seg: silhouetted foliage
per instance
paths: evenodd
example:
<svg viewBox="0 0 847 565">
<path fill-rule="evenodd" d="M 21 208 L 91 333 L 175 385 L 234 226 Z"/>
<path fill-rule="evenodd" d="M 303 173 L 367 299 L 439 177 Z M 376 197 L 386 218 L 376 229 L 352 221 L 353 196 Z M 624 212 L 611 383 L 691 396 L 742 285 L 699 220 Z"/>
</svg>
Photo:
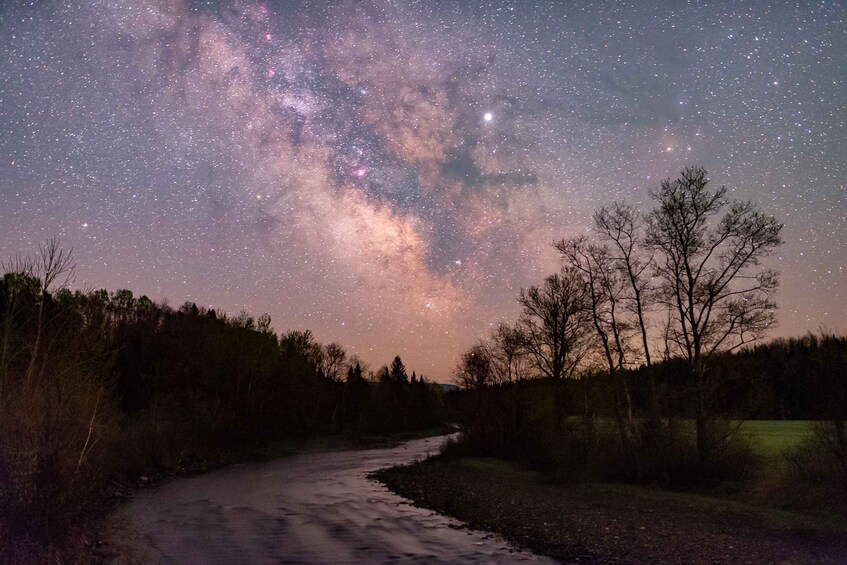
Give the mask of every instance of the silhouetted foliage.
<svg viewBox="0 0 847 565">
<path fill-rule="evenodd" d="M 399 385 L 404 384 L 408 384 L 409 380 L 405 367 L 400 357 L 396 356 L 392 362 L 390 369 L 389 376 L 392 383 Z"/>
<path fill-rule="evenodd" d="M 521 290 L 518 300 L 524 309 L 518 323 L 523 340 L 523 344 L 539 374 L 557 380 L 572 377 L 589 351 L 591 339 L 591 322 L 587 307 L 587 288 L 577 271 L 571 268 L 563 268 L 560 273 L 548 276 L 541 287 L 532 286 Z"/>
</svg>

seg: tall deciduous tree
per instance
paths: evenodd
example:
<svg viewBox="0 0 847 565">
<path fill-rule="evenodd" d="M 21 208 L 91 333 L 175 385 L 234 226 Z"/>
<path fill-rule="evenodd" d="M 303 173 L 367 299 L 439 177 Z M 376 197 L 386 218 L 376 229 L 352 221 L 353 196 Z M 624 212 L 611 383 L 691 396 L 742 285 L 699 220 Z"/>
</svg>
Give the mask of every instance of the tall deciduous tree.
<svg viewBox="0 0 847 565">
<path fill-rule="evenodd" d="M 24 257 L 18 256 L 9 259 L 8 263 L 0 263 L 0 267 L 24 277 L 28 277 L 32 280 L 37 281 L 39 288 L 36 297 L 37 305 L 34 336 L 30 349 L 30 359 L 26 372 L 26 379 L 32 378 L 42 349 L 42 340 L 47 322 L 45 318 L 45 304 L 52 298 L 51 293 L 68 286 L 73 279 L 75 268 L 72 256 L 74 252 L 62 248 L 58 239 L 50 238 L 40 245 L 38 251 L 34 257 Z"/>
<path fill-rule="evenodd" d="M 626 362 L 627 345 L 630 326 L 622 312 L 627 283 L 623 278 L 611 259 L 609 247 L 592 244 L 585 237 L 574 240 L 557 242 L 555 246 L 569 266 L 582 275 L 587 291 L 587 305 L 591 315 L 591 322 L 601 345 L 611 379 L 616 383 L 615 410 L 623 442 L 627 439 L 628 430 L 633 424 L 633 406 L 628 384 L 623 372 Z"/>
<path fill-rule="evenodd" d="M 322 353 L 320 361 L 320 370 L 324 376 L 334 381 L 340 382 L 344 375 L 344 368 L 347 363 L 347 353 L 343 346 L 339 343 L 334 342 L 322 346 Z"/>
<path fill-rule="evenodd" d="M 487 346 L 494 380 L 500 383 L 508 383 L 519 382 L 527 378 L 529 374 L 529 369 L 527 361 L 527 354 L 522 334 L 518 328 L 507 324 L 500 324 L 491 334 Z"/>
<path fill-rule="evenodd" d="M 653 372 L 649 370 L 652 366 L 652 360 L 647 318 L 654 291 L 650 279 L 653 262 L 652 256 L 645 254 L 643 249 L 644 229 L 643 217 L 633 206 L 620 202 L 616 202 L 611 205 L 602 207 L 594 213 L 594 231 L 604 243 L 608 244 L 613 267 L 620 272 L 624 280 L 628 282 L 628 293 L 623 297 L 626 308 L 634 315 L 640 335 L 641 346 L 644 362 L 648 368 L 649 382 L 649 416 L 653 428 L 659 425 L 659 408 L 658 393 Z"/>
<path fill-rule="evenodd" d="M 532 286 L 520 292 L 519 301 L 523 308 L 519 323 L 526 350 L 533 360 L 534 366 L 541 375 L 557 380 L 572 376 L 587 353 L 591 335 L 591 319 L 586 286 L 579 272 L 575 269 L 566 267 L 556 274 L 548 276 L 541 287 Z"/>
<path fill-rule="evenodd" d="M 639 253 L 641 224 L 639 215 L 636 209 L 624 203 L 617 202 L 608 207 L 602 207 L 594 213 L 594 230 L 604 242 L 608 243 L 611 250 L 609 254 L 615 268 L 619 270 L 629 284 L 631 295 L 627 297 L 629 302 L 629 308 L 637 318 L 645 363 L 649 368 L 652 364 L 646 318 L 646 313 L 650 298 L 651 289 L 649 281 L 649 269 L 652 264 L 652 257 L 646 257 Z"/>
<path fill-rule="evenodd" d="M 780 232 L 783 226 L 772 217 L 763 213 L 752 202 L 728 200 L 725 186 L 711 192 L 705 168 L 684 168 L 677 180 L 666 179 L 651 195 L 657 206 L 647 215 L 646 245 L 655 255 L 655 271 L 661 281 L 659 298 L 671 312 L 667 334 L 668 342 L 690 365 L 695 377 L 697 444 L 701 460 L 708 459 L 712 446 L 708 414 L 708 368 L 710 359 L 718 351 L 735 349 L 762 336 L 775 322 L 776 303 L 771 299 L 778 286 L 778 275 L 774 270 L 760 268 L 761 260 L 782 243 Z"/>
<path fill-rule="evenodd" d="M 466 352 L 462 356 L 459 364 L 455 371 L 455 376 L 458 383 L 466 390 L 479 390 L 493 383 L 492 363 L 490 353 L 487 347 L 482 343 L 477 343 Z"/>
</svg>

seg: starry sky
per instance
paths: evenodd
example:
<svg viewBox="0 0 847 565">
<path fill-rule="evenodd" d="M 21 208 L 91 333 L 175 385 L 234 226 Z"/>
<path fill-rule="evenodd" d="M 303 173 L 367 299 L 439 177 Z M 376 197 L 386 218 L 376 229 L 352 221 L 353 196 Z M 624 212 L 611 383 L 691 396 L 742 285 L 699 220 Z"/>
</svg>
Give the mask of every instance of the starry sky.
<svg viewBox="0 0 847 565">
<path fill-rule="evenodd" d="M 519 288 L 538 283 L 561 264 L 550 242 L 587 233 L 593 209 L 617 199 L 649 207 L 649 190 L 687 165 L 701 165 L 736 198 L 751 199 L 785 223 L 785 244 L 768 262 L 782 273 L 778 336 L 847 328 L 847 5 L 842 1 L 630 2 L 402 1 L 381 0 L 341 1 L 46 0 L 2 3 L 0 10 L 0 255 L 32 251 L 39 242 L 54 235 L 76 253 L 76 287 L 124 288 L 178 305 L 187 299 L 228 312 L 270 312 L 275 330 L 310 329 L 321 342 L 339 341 L 375 368 L 400 354 L 409 369 L 446 382 L 462 351 L 498 323 L 516 319 Z"/>
</svg>

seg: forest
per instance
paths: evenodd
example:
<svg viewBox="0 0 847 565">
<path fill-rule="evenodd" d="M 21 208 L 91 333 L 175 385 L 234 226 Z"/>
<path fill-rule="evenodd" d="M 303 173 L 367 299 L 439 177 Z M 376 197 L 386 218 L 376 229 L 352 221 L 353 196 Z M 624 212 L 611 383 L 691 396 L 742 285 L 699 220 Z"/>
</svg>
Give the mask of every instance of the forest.
<svg viewBox="0 0 847 565">
<path fill-rule="evenodd" d="M 125 289 L 84 291 L 67 288 L 74 266 L 72 254 L 50 239 L 30 256 L 15 256 L 5 263 L 0 281 L 0 555 L 12 562 L 38 560 L 35 556 L 84 555 L 83 535 L 96 516 L 106 485 L 123 477 L 188 466 L 192 462 L 238 461 L 261 453 L 275 442 L 341 434 L 354 437 L 402 434 L 439 426 L 445 421 L 446 403 L 441 387 L 414 373 L 409 377 L 401 358 L 373 372 L 337 343 L 319 344 L 309 331 L 290 331 L 278 336 L 271 329 L 269 315 L 254 317 L 245 312 L 232 316 L 186 303 L 175 309 Z"/>
</svg>

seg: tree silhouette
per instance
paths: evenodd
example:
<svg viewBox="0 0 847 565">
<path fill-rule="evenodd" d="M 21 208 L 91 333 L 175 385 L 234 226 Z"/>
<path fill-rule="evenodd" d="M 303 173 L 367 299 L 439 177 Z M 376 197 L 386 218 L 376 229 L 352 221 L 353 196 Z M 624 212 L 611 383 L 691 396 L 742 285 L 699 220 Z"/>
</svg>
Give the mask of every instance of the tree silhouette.
<svg viewBox="0 0 847 565">
<path fill-rule="evenodd" d="M 463 354 L 460 362 L 455 372 L 456 381 L 466 390 L 479 390 L 488 385 L 493 384 L 492 364 L 490 354 L 484 344 L 476 344 Z"/>
<path fill-rule="evenodd" d="M 389 374 L 391 382 L 395 384 L 408 384 L 409 380 L 404 364 L 399 356 L 395 356 L 390 367 L 390 372 Z"/>
<path fill-rule="evenodd" d="M 651 195 L 657 206 L 647 215 L 646 245 L 655 255 L 655 271 L 660 279 L 659 298 L 669 310 L 668 344 L 689 363 L 695 377 L 697 445 L 701 460 L 708 460 L 713 442 L 709 428 L 709 394 L 708 369 L 710 360 L 717 351 L 735 349 L 760 337 L 774 325 L 776 305 L 771 298 L 778 287 L 778 274 L 769 268 L 756 271 L 762 259 L 782 243 L 779 233 L 783 226 L 772 217 L 760 212 L 753 203 L 727 200 L 725 186 L 710 192 L 705 168 L 684 168 L 677 180 L 666 179 Z"/>
<path fill-rule="evenodd" d="M 629 282 L 629 293 L 624 297 L 624 303 L 635 316 L 640 334 L 644 362 L 649 370 L 652 366 L 652 360 L 650 342 L 648 335 L 647 315 L 653 296 L 653 288 L 650 281 L 650 275 L 653 268 L 653 258 L 642 253 L 644 224 L 643 218 L 633 206 L 620 202 L 616 202 L 609 206 L 602 207 L 594 213 L 594 232 L 609 246 L 612 265 Z M 648 370 L 649 388 L 649 413 L 651 427 L 655 430 L 659 423 L 659 408 L 658 393 L 653 372 Z"/>
<path fill-rule="evenodd" d="M 528 354 L 520 328 L 507 324 L 500 324 L 490 335 L 487 347 L 490 355 L 494 381 L 508 383 L 519 382 L 529 377 Z"/>
<path fill-rule="evenodd" d="M 347 360 L 347 353 L 343 346 L 334 342 L 325 345 L 321 348 L 320 361 L 320 370 L 324 376 L 334 381 L 340 381 L 343 375 L 343 370 Z"/>
<path fill-rule="evenodd" d="M 627 284 L 610 258 L 610 251 L 608 247 L 589 243 L 585 237 L 570 241 L 560 241 L 555 245 L 569 265 L 577 272 L 581 274 L 587 289 L 587 302 L 591 317 L 591 322 L 599 339 L 610 376 L 617 386 L 615 405 L 615 413 L 621 435 L 622 442 L 626 443 L 628 434 L 633 426 L 633 403 L 624 371 L 628 346 L 628 334 L 632 328 L 627 323 L 622 313 Z"/>
<path fill-rule="evenodd" d="M 534 367 L 544 376 L 557 380 L 573 376 L 580 362 L 587 356 L 591 333 L 591 320 L 587 303 L 587 290 L 579 272 L 572 268 L 564 268 L 558 273 L 547 277 L 541 287 L 532 286 L 521 290 L 518 300 L 524 308 L 518 325 L 524 340 L 524 345 L 534 362 Z"/>
</svg>

